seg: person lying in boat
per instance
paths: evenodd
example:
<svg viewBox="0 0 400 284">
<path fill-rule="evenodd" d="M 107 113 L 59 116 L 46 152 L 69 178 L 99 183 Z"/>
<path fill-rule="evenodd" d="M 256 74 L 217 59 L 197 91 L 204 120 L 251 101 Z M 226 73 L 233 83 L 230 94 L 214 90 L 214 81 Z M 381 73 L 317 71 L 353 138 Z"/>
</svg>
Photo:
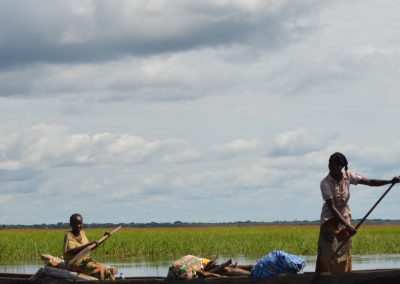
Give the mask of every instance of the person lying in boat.
<svg viewBox="0 0 400 284">
<path fill-rule="evenodd" d="M 66 232 L 64 238 L 63 255 L 65 263 L 69 264 L 69 270 L 80 273 L 95 277 L 102 280 L 114 280 L 115 278 L 114 273 L 115 275 L 116 269 L 115 268 L 106 266 L 98 262 L 86 255 L 82 257 L 74 263 L 69 263 L 73 257 L 89 246 L 94 244 L 98 245 L 97 241 L 89 242 L 83 229 L 83 218 L 80 214 L 76 213 L 70 216 L 70 225 L 73 230 Z"/>
<path fill-rule="evenodd" d="M 348 272 L 352 270 L 351 237 L 336 255 L 333 255 L 336 250 L 343 240 L 355 234 L 356 230 L 351 223 L 351 212 L 348 203 L 350 196 L 349 190 L 350 184 L 361 184 L 371 186 L 380 186 L 400 182 L 400 177 L 395 177 L 390 180 L 369 179 L 355 173 L 348 171 L 348 162 L 346 158 L 342 153 L 336 152 L 330 156 L 328 168 L 330 173 L 321 181 L 320 188 L 324 202 L 321 214 L 321 222 L 318 246 L 318 254 L 316 266 L 316 272 Z"/>
</svg>

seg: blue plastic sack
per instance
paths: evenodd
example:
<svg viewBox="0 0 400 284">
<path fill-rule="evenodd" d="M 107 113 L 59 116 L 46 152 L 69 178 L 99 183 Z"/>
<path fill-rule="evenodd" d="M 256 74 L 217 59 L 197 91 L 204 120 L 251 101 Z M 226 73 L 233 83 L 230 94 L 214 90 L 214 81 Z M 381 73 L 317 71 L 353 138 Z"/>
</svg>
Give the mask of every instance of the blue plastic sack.
<svg viewBox="0 0 400 284">
<path fill-rule="evenodd" d="M 306 265 L 305 260 L 302 258 L 295 255 L 290 254 L 284 251 L 273 251 L 268 254 L 258 261 L 251 271 L 251 276 L 254 278 L 267 278 L 275 276 L 281 274 L 295 274 L 301 272 Z"/>
</svg>

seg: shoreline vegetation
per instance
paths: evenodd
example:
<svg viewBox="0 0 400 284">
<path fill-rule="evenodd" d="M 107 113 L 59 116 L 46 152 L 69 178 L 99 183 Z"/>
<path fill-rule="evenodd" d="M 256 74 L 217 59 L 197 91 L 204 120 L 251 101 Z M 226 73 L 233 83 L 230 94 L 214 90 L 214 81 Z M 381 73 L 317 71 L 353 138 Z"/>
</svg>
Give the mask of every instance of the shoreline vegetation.
<svg viewBox="0 0 400 284">
<path fill-rule="evenodd" d="M 209 227 L 244 226 L 302 226 L 319 225 L 321 221 L 317 220 L 310 221 L 306 220 L 280 221 L 264 222 L 251 221 L 222 222 L 184 222 L 180 221 L 170 222 L 160 222 L 138 223 L 133 222 L 129 223 L 85 223 L 85 228 L 110 228 L 120 226 L 127 228 L 154 228 L 161 227 L 159 228 L 178 227 Z M 19 224 L 0 224 L 0 230 L 14 228 L 19 229 L 26 228 L 49 229 L 65 228 L 70 229 L 69 223 L 59 222 L 55 224 L 44 224 L 46 223 L 29 225 Z M 367 219 L 363 224 L 378 225 L 400 225 L 400 219 Z M 351 223 L 356 224 L 362 219 L 353 219 Z"/>
<path fill-rule="evenodd" d="M 185 255 L 190 254 L 213 259 L 219 256 L 230 257 L 237 257 L 260 258 L 272 250 L 283 250 L 296 255 L 311 256 L 316 255 L 319 227 L 315 224 L 302 224 L 292 225 L 282 221 L 279 225 L 238 225 L 153 227 L 124 227 L 100 247 L 92 252 L 93 258 L 105 259 L 154 258 L 175 259 Z M 57 256 L 62 256 L 63 239 L 66 228 L 25 228 L 1 228 L 0 233 L 0 263 L 28 261 L 39 261 L 42 253 L 47 253 Z M 400 248 L 400 224 L 394 223 L 370 223 L 362 226 L 353 238 L 353 254 L 400 254 Z M 91 223 L 85 229 L 89 240 L 99 239 L 105 231 L 117 226 L 113 224 L 99 228 L 90 227 Z"/>
</svg>

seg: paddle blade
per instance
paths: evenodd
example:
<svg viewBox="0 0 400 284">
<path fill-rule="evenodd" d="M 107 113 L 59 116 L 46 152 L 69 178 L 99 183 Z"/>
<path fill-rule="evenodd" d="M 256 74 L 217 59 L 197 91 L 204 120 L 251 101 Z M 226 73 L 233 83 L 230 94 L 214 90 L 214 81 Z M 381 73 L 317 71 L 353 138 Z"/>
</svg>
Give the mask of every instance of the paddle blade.
<svg viewBox="0 0 400 284">
<path fill-rule="evenodd" d="M 95 247 L 96 245 L 97 244 L 92 244 L 94 245 L 91 245 L 87 247 L 81 251 L 77 254 L 69 261 L 68 266 L 70 266 L 70 265 L 75 263 L 76 262 L 82 257 L 90 253 L 91 249 Z"/>
</svg>

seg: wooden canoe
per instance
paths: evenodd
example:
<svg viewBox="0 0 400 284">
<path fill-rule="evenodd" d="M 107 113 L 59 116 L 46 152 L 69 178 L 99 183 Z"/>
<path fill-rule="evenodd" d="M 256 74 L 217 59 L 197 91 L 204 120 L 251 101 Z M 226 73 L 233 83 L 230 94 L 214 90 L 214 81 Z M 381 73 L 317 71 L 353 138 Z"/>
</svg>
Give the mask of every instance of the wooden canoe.
<svg viewBox="0 0 400 284">
<path fill-rule="evenodd" d="M 162 277 L 128 277 L 124 279 L 118 279 L 114 281 L 73 281 L 64 279 L 48 278 L 37 279 L 33 281 L 29 279 L 32 275 L 24 274 L 0 273 L 0 284 L 7 284 L 69 284 L 73 283 L 86 284 L 90 283 L 107 284 L 111 283 L 120 284 L 181 284 L 185 282 L 192 284 L 225 284 L 229 283 L 236 284 L 331 284 L 335 283 L 344 284 L 369 284 L 376 283 L 389 284 L 400 283 L 400 269 L 381 269 L 379 270 L 362 270 L 345 273 L 325 273 L 318 275 L 312 272 L 307 272 L 303 274 L 293 275 L 282 275 L 268 279 L 256 279 L 248 277 L 231 277 L 207 278 L 183 281 L 181 280 L 168 280 Z"/>
</svg>

